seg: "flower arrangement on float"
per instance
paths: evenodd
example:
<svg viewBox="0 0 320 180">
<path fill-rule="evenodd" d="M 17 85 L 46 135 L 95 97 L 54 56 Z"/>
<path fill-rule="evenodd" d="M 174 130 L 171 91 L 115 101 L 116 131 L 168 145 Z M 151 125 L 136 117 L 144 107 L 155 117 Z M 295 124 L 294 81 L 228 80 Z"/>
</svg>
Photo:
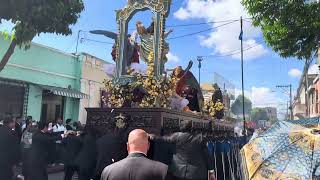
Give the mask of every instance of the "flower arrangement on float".
<svg viewBox="0 0 320 180">
<path fill-rule="evenodd" d="M 105 88 L 108 95 L 102 97 L 103 102 L 109 107 L 139 107 L 143 108 L 158 107 L 180 110 L 186 112 L 191 112 L 188 107 L 189 101 L 186 99 L 177 95 L 176 90 L 177 82 L 180 80 L 173 73 L 170 75 L 164 75 L 160 77 L 154 77 L 154 54 L 151 52 L 148 57 L 149 61 L 147 69 L 145 74 L 136 71 L 132 68 L 128 70 L 128 74 L 134 77 L 134 82 L 126 84 L 122 84 L 118 83 L 112 79 L 106 80 L 104 82 Z M 202 115 L 213 117 L 217 117 L 217 113 L 224 110 L 224 104 L 219 100 L 215 101 L 212 99 L 205 102 L 204 106 L 202 110 Z M 142 92 L 139 96 L 139 91 Z"/>
<path fill-rule="evenodd" d="M 216 117 L 217 112 L 224 110 L 224 106 L 225 107 L 223 103 L 219 101 L 215 102 L 212 100 L 207 100 L 209 101 L 205 101 L 203 111 L 204 113 L 209 115 L 213 117 Z"/>
<path fill-rule="evenodd" d="M 136 72 L 132 69 L 128 69 L 128 73 L 135 78 L 134 82 L 126 85 L 121 85 L 113 81 L 112 79 L 104 81 L 106 91 L 110 93 L 107 97 L 102 97 L 103 101 L 107 105 L 111 107 L 123 107 L 129 105 L 126 103 L 136 102 L 134 90 L 138 89 L 143 90 L 145 95 L 141 97 L 141 101 L 137 103 L 139 107 L 157 107 L 170 108 L 171 98 L 175 92 L 176 84 L 178 80 L 173 74 L 169 76 L 165 75 L 158 78 L 154 76 L 154 56 L 152 51 L 148 56 L 149 61 L 147 70 L 145 75 Z"/>
</svg>

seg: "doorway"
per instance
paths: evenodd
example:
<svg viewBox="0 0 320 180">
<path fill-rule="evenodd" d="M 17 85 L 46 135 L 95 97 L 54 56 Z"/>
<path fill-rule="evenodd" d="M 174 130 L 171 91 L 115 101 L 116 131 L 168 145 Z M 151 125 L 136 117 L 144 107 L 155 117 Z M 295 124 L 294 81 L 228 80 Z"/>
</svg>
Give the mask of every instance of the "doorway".
<svg viewBox="0 0 320 180">
<path fill-rule="evenodd" d="M 41 117 L 41 121 L 46 122 L 55 122 L 58 117 L 59 117 L 63 118 L 64 102 L 65 98 L 62 96 L 55 95 L 49 91 L 45 90 L 44 89 L 42 96 L 42 100 Z"/>
<path fill-rule="evenodd" d="M 1 84 L 0 87 L 0 120 L 6 117 L 6 116 L 21 117 L 22 117 L 23 113 L 25 87 L 19 86 L 14 86 L 3 84 Z"/>
</svg>

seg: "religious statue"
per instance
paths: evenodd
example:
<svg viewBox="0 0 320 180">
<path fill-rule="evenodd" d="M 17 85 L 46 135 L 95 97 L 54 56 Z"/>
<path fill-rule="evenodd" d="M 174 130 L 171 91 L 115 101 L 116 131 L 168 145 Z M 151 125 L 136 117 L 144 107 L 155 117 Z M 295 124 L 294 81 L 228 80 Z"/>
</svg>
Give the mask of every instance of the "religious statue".
<svg viewBox="0 0 320 180">
<path fill-rule="evenodd" d="M 138 34 L 141 41 L 140 47 L 139 50 L 139 54 L 142 60 L 148 63 L 148 55 L 153 51 L 154 47 L 154 19 L 152 19 L 152 21 L 151 25 L 147 28 L 145 28 L 141 21 L 137 21 L 136 24 L 136 29 Z M 167 60 L 166 55 L 167 55 L 169 51 L 169 47 L 168 43 L 164 42 L 163 57 L 162 56 L 163 64 L 167 62 Z M 165 38 L 166 38 L 174 31 L 171 29 L 167 32 L 165 32 L 164 37 Z"/>
<path fill-rule="evenodd" d="M 200 112 L 203 106 L 204 100 L 202 92 L 200 86 L 198 82 L 194 76 L 189 70 L 190 70 L 193 64 L 191 60 L 188 66 L 184 71 L 181 66 L 178 66 L 178 67 L 174 69 L 174 74 L 179 80 L 177 83 L 176 92 L 179 96 L 183 97 L 189 101 L 189 102 L 188 106 L 191 111 L 195 111 Z"/>
<path fill-rule="evenodd" d="M 127 62 L 127 66 L 129 66 L 133 63 L 139 63 L 139 47 L 136 41 L 134 39 L 136 38 L 132 38 L 131 35 L 127 35 L 128 39 L 127 48 L 127 56 L 129 60 Z M 93 34 L 103 35 L 114 40 L 114 45 L 113 45 L 111 54 L 114 61 L 116 61 L 117 55 L 117 44 L 118 34 L 110 31 L 102 30 L 94 30 L 89 32 Z"/>
</svg>

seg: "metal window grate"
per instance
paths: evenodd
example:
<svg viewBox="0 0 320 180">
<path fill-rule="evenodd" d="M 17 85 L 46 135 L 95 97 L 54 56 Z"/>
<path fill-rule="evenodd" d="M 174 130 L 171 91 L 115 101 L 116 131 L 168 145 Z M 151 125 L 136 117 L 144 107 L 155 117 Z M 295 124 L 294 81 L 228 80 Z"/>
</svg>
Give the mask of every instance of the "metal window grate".
<svg viewBox="0 0 320 180">
<path fill-rule="evenodd" d="M 25 119 L 28 115 L 28 103 L 29 91 L 29 87 L 30 87 L 28 84 L 25 88 L 24 98 L 23 107 L 23 116 Z"/>
</svg>

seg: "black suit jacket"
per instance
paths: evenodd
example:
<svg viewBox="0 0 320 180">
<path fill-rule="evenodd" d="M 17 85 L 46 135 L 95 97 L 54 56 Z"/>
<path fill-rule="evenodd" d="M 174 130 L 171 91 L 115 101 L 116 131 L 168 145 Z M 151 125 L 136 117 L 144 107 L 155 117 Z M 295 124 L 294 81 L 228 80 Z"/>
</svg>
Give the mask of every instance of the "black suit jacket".
<svg viewBox="0 0 320 180">
<path fill-rule="evenodd" d="M 61 133 L 44 133 L 38 130 L 38 131 L 33 134 L 32 139 L 32 144 L 30 154 L 27 158 L 27 163 L 26 165 L 27 169 L 28 179 L 37 180 L 46 180 L 48 179 L 47 170 L 47 165 L 49 161 L 50 154 L 52 147 L 51 145 L 57 140 L 61 140 Z"/>
<path fill-rule="evenodd" d="M 52 148 L 51 144 L 55 142 L 56 140 L 60 140 L 62 137 L 61 138 L 61 133 L 44 133 L 40 131 L 38 131 L 34 133 L 32 137 L 32 143 L 30 155 L 30 159 L 29 160 L 33 167 L 34 166 L 47 166 L 49 158 L 49 152 L 51 152 L 51 148 Z"/>
<path fill-rule="evenodd" d="M 77 156 L 81 149 L 81 145 L 82 146 L 80 137 L 74 135 L 70 135 L 62 140 L 63 149 L 63 153 L 62 158 L 64 162 L 65 166 L 74 166 L 75 164 L 75 160 Z"/>
<path fill-rule="evenodd" d="M 87 134 L 81 136 L 81 143 L 82 145 L 80 151 L 77 156 L 75 160 L 75 164 L 79 167 L 80 171 L 84 171 L 91 175 L 92 177 L 94 174 L 96 162 L 96 139 L 94 136 Z"/>
<path fill-rule="evenodd" d="M 194 135 L 190 133 L 186 132 L 178 132 L 168 137 L 159 137 L 154 140 L 157 141 L 162 141 L 171 143 L 175 143 L 175 153 L 169 168 L 170 173 L 174 176 L 179 178 L 186 179 L 200 179 L 207 180 L 208 176 L 208 170 L 213 170 L 214 166 L 212 157 L 209 153 L 208 149 L 206 145 L 206 141 L 201 134 Z"/>
<path fill-rule="evenodd" d="M 132 153 L 134 154 L 129 154 L 128 157 L 120 161 L 108 166 L 104 169 L 102 174 L 101 176 L 101 180 L 164 180 L 166 179 L 167 171 L 168 168 L 165 164 L 147 159 L 145 155 L 140 153 Z"/>
<path fill-rule="evenodd" d="M 6 170 L 13 166 L 18 161 L 19 157 L 19 147 L 18 143 L 17 138 L 12 130 L 4 126 L 0 126 L 0 174 L 9 173 L 11 172 L 3 172 L 3 170 Z"/>
<path fill-rule="evenodd" d="M 67 132 L 68 131 L 72 131 L 73 129 L 73 127 L 71 125 L 67 124 L 66 127 Z"/>
<path fill-rule="evenodd" d="M 20 142 L 22 134 L 22 128 L 21 123 L 20 125 L 17 121 L 15 124 L 15 132 L 18 138 L 19 142 Z"/>
<path fill-rule="evenodd" d="M 121 160 L 127 157 L 127 151 L 126 140 L 122 139 L 120 135 L 116 136 L 112 134 L 106 134 L 97 140 L 97 155 L 96 174 L 100 176 L 104 168 L 113 163 Z"/>
</svg>

